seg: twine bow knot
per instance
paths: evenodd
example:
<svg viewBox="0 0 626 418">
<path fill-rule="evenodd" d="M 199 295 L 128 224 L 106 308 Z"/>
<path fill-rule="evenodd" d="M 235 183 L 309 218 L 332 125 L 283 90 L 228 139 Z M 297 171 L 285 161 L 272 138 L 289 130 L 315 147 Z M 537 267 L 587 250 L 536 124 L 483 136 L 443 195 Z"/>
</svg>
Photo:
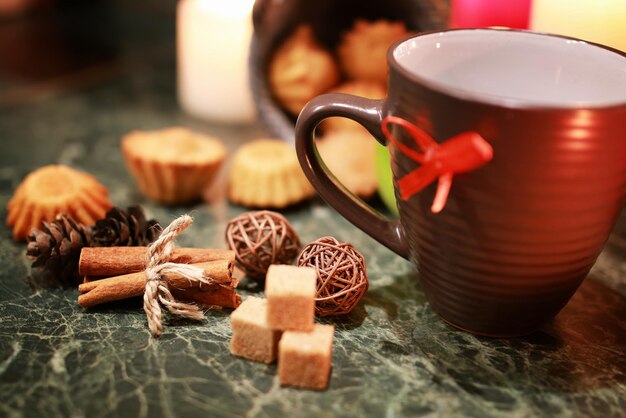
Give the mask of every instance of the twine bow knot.
<svg viewBox="0 0 626 418">
<path fill-rule="evenodd" d="M 438 143 L 428 134 L 415 125 L 401 118 L 393 116 L 388 116 L 382 120 L 382 131 L 389 141 L 403 154 L 421 165 L 398 180 L 398 188 L 402 199 L 406 200 L 433 182 L 438 179 L 437 190 L 431 208 L 432 213 L 439 213 L 445 206 L 454 175 L 472 171 L 484 165 L 492 159 L 493 151 L 492 146 L 476 132 L 464 132 L 449 139 L 442 143 Z M 398 141 L 390 132 L 389 127 L 391 123 L 399 125 L 406 129 L 420 150 L 414 149 Z"/>
<path fill-rule="evenodd" d="M 158 337 L 163 333 L 163 329 L 161 304 L 166 307 L 169 312 L 173 314 L 196 320 L 204 319 L 204 314 L 200 307 L 194 304 L 178 302 L 173 296 L 164 277 L 168 273 L 176 273 L 192 281 L 208 285 L 214 283 L 212 279 L 206 276 L 203 269 L 191 265 L 168 262 L 175 248 L 174 241 L 177 236 L 193 223 L 193 219 L 188 215 L 183 215 L 176 219 L 162 231 L 161 235 L 148 247 L 147 254 L 146 282 L 144 296 L 144 310 L 147 316 L 149 330 L 154 337 Z"/>
</svg>

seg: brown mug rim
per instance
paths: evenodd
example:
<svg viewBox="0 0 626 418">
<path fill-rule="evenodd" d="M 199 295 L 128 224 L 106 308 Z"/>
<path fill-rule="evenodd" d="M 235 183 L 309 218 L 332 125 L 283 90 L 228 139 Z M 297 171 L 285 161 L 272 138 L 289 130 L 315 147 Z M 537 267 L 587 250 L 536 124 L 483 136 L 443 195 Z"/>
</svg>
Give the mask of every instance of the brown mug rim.
<svg viewBox="0 0 626 418">
<path fill-rule="evenodd" d="M 585 109 L 592 110 L 608 110 L 626 108 L 626 99 L 621 103 L 605 105 L 582 104 L 578 105 L 546 105 L 505 102 L 497 102 L 493 100 L 481 99 L 475 94 L 460 89 L 449 87 L 420 76 L 404 68 L 394 57 L 394 52 L 398 46 L 411 39 L 441 33 L 456 32 L 460 31 L 513 32 L 577 41 L 603 49 L 617 54 L 626 60 L 626 52 L 601 44 L 569 36 L 520 29 L 502 28 L 491 27 L 493 28 L 459 28 L 429 31 L 411 35 L 394 42 L 387 51 L 387 59 L 389 68 L 410 81 L 418 84 L 434 92 L 464 101 L 497 108 L 547 112 L 559 112 Z"/>
</svg>

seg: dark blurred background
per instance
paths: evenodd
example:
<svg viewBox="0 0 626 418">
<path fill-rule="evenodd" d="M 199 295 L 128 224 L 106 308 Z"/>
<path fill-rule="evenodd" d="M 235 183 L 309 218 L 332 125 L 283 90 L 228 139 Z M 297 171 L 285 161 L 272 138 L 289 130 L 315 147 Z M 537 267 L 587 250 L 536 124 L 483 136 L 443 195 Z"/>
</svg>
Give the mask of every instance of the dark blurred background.
<svg viewBox="0 0 626 418">
<path fill-rule="evenodd" d="M 84 87 L 101 82 L 122 72 L 140 69 L 144 66 L 161 65 L 175 67 L 175 17 L 176 1 L 140 0 L 127 1 L 117 0 L 0 0 L 0 107 L 23 103 L 58 91 Z M 172 89 L 175 82 L 172 71 Z"/>
</svg>

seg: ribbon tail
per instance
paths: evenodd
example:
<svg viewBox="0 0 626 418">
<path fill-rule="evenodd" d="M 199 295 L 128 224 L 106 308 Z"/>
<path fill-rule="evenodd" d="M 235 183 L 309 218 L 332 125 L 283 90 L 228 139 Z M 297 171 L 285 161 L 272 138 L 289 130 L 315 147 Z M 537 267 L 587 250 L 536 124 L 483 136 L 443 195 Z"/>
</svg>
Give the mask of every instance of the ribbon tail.
<svg viewBox="0 0 626 418">
<path fill-rule="evenodd" d="M 429 163 L 418 168 L 406 175 L 398 181 L 398 185 L 402 200 L 407 200 L 416 193 L 417 193 L 436 180 L 440 173 Z"/>
<path fill-rule="evenodd" d="M 435 197 L 434 198 L 433 203 L 430 210 L 434 213 L 439 213 L 445 207 L 449 193 L 452 183 L 453 178 L 453 174 L 447 173 L 440 176 L 439 179 Z"/>
</svg>

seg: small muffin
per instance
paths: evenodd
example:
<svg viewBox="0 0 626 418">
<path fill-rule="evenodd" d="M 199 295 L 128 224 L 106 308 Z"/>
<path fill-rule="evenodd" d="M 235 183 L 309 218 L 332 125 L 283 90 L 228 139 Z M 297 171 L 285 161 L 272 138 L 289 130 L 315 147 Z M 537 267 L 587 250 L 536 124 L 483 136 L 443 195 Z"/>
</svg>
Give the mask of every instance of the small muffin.
<svg viewBox="0 0 626 418">
<path fill-rule="evenodd" d="M 356 80 L 344 83 L 329 91 L 329 93 L 344 93 L 371 99 L 383 99 L 386 95 L 386 90 L 383 84 L 371 81 L 364 81 Z M 364 130 L 364 128 L 358 123 L 347 118 L 337 117 L 325 119 L 321 126 L 324 133 L 341 130 L 353 130 L 357 129 Z"/>
<path fill-rule="evenodd" d="M 321 47 L 314 38 L 311 26 L 302 25 L 282 44 L 273 57 L 269 69 L 269 81 L 272 92 L 284 108 L 294 115 L 298 115 L 301 110 L 310 99 L 326 91 L 339 82 L 339 71 L 331 53 Z"/>
<path fill-rule="evenodd" d="M 376 142 L 367 131 L 355 130 L 341 130 L 329 133 L 316 143 L 318 152 L 328 169 L 342 185 L 354 194 L 364 199 L 372 197 L 376 191 L 378 185 L 375 166 L 375 150 Z"/>
<path fill-rule="evenodd" d="M 294 149 L 283 141 L 272 139 L 259 139 L 240 147 L 233 157 L 229 178 L 229 199 L 234 203 L 250 207 L 270 208 L 282 208 L 316 195 L 301 169 Z"/>
<path fill-rule="evenodd" d="M 216 176 L 227 154 L 226 147 L 219 139 L 193 132 L 183 128 L 174 127 L 161 130 L 149 131 L 133 131 L 122 138 L 121 147 L 128 168 L 134 177 L 142 193 L 152 199 L 165 204 L 182 204 L 194 202 L 200 199 L 204 190 Z"/>
<path fill-rule="evenodd" d="M 49 165 L 40 168 L 26 176 L 16 190 L 7 207 L 8 211 L 7 225 L 13 229 L 13 238 L 17 241 L 26 239 L 32 228 L 40 228 L 42 221 L 50 222 L 55 219 L 58 214 L 64 213 L 74 220 L 87 225 L 94 225 L 96 220 L 103 218 L 106 212 L 112 205 L 108 198 L 108 190 L 92 176 L 63 165 Z"/>
<path fill-rule="evenodd" d="M 386 86 L 387 80 L 387 61 L 386 57 L 387 51 L 392 43 L 407 36 L 409 33 L 402 22 L 391 22 L 384 20 L 379 20 L 372 23 L 358 18 L 350 31 L 342 35 L 341 43 L 338 48 L 338 55 L 341 67 L 345 74 L 350 79 L 374 81 Z"/>
</svg>

